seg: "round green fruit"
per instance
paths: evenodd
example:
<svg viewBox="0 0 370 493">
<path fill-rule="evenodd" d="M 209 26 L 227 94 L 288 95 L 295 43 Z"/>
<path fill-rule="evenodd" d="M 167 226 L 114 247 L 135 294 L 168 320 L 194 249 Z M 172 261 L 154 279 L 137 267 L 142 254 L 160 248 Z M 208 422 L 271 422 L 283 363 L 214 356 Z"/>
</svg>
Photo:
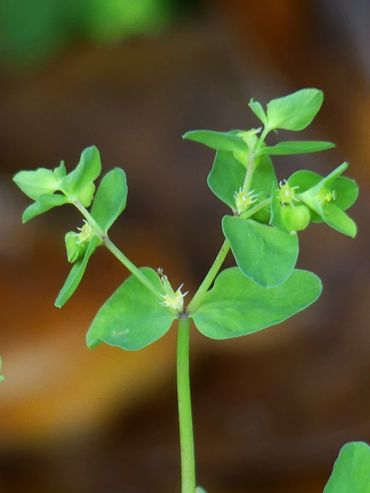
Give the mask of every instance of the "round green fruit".
<svg viewBox="0 0 370 493">
<path fill-rule="evenodd" d="M 311 218 L 310 211 L 308 207 L 304 205 L 293 206 L 288 205 L 283 207 L 281 213 L 283 222 L 288 231 L 300 231 L 305 229 L 309 225 Z"/>
</svg>

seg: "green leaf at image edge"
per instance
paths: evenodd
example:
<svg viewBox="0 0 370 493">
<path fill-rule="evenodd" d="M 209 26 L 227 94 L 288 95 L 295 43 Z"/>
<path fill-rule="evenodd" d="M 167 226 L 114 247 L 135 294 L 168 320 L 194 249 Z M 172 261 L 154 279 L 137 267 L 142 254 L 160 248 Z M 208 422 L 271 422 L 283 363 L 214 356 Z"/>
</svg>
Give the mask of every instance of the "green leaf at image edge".
<svg viewBox="0 0 370 493">
<path fill-rule="evenodd" d="M 281 230 L 275 227 L 262 224 L 252 220 L 243 219 L 239 217 L 225 216 L 222 222 L 222 226 L 225 236 L 229 242 L 236 261 L 243 274 L 258 284 L 264 287 L 274 287 L 284 282 L 292 273 L 297 261 L 299 247 L 296 233 L 292 234 Z"/>
<path fill-rule="evenodd" d="M 313 273 L 302 270 L 295 270 L 287 281 L 274 288 L 263 288 L 244 276 L 237 267 L 224 270 L 216 279 L 214 286 L 205 296 L 194 314 L 191 314 L 197 328 L 203 335 L 215 339 L 225 339 L 248 335 L 284 321 L 312 304 L 321 295 L 322 287 L 320 279 Z"/>
<path fill-rule="evenodd" d="M 78 259 L 71 269 L 69 274 L 55 301 L 55 307 L 61 308 L 71 297 L 78 287 L 86 270 L 88 262 L 95 250 L 101 243 L 100 239 L 95 235 L 90 241 L 84 255 L 81 259 Z"/>
<path fill-rule="evenodd" d="M 92 348 L 103 342 L 107 344 L 131 351 L 142 349 L 162 337 L 170 328 L 176 317 L 175 313 L 161 304 L 161 298 L 144 286 L 135 276 L 131 275 L 128 279 L 124 281 L 99 310 L 87 333 L 86 340 L 88 348 Z M 140 271 L 151 281 L 152 285 L 158 288 L 158 293 L 163 293 L 163 286 L 157 273 L 152 268 L 144 267 Z"/>
<path fill-rule="evenodd" d="M 370 493 L 370 446 L 363 442 L 351 442 L 344 445 L 341 449 L 334 465 L 332 473 L 324 489 L 324 493 Z"/>
<path fill-rule="evenodd" d="M 5 377 L 4 376 L 0 374 L 0 382 L 4 381 L 5 379 Z M 2 359 L 0 356 L 0 372 L 2 369 Z"/>
</svg>

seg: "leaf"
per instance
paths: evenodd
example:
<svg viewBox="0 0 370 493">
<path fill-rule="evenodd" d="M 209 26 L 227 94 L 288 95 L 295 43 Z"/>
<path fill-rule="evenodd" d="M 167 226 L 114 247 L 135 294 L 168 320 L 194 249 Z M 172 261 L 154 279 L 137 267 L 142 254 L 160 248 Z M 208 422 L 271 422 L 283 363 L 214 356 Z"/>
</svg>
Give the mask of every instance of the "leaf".
<svg viewBox="0 0 370 493">
<path fill-rule="evenodd" d="M 44 168 L 40 168 L 33 171 L 19 171 L 13 178 L 13 180 L 20 189 L 29 197 L 34 200 L 37 200 L 42 194 L 53 194 L 58 188 L 61 182 L 56 177 L 52 170 Z"/>
<path fill-rule="evenodd" d="M 98 150 L 94 145 L 84 150 L 81 155 L 80 160 L 75 169 L 64 178 L 62 183 L 63 191 L 78 198 L 85 207 L 89 207 L 93 198 L 95 189 L 94 180 L 101 174 L 101 165 L 100 154 Z"/>
<path fill-rule="evenodd" d="M 212 169 L 209 174 L 207 180 L 208 186 L 214 194 L 234 211 L 235 209 L 235 201 L 234 194 L 243 186 L 246 170 L 242 164 L 235 158 L 231 152 L 218 151 L 216 155 Z M 254 193 L 258 194 L 258 198 L 254 206 L 269 196 L 273 184 L 277 185 L 275 172 L 270 158 L 266 155 L 259 158 L 259 163 L 254 173 L 251 187 Z M 258 218 L 267 222 L 269 218 L 263 211 L 260 211 Z"/>
<path fill-rule="evenodd" d="M 90 258 L 100 243 L 99 237 L 94 236 L 91 240 L 82 258 L 78 259 L 71 269 L 69 274 L 65 282 L 56 299 L 55 304 L 56 307 L 60 308 L 68 301 L 75 291 L 79 285 L 86 270 L 87 265 Z"/>
<path fill-rule="evenodd" d="M 323 141 L 284 141 L 280 142 L 273 146 L 266 146 L 261 149 L 261 152 L 270 155 L 295 155 L 300 154 L 313 153 L 331 149 L 335 147 L 334 143 Z"/>
<path fill-rule="evenodd" d="M 61 161 L 59 166 L 53 170 L 53 173 L 56 178 L 56 179 L 61 180 L 66 176 L 66 169 L 64 161 Z"/>
<path fill-rule="evenodd" d="M 213 166 L 208 176 L 207 181 L 209 187 L 216 196 L 233 210 L 235 209 L 235 203 L 234 194 L 242 187 L 246 171 L 244 166 L 236 159 L 231 152 L 219 151 L 216 154 Z"/>
<path fill-rule="evenodd" d="M 222 222 L 222 226 L 225 236 L 229 242 L 237 264 L 245 276 L 264 287 L 274 287 L 284 282 L 293 272 L 298 256 L 298 239 L 295 233 L 291 234 L 274 227 L 237 217 L 225 216 Z"/>
<path fill-rule="evenodd" d="M 331 227 L 341 233 L 353 238 L 357 235 L 357 227 L 355 222 L 343 211 L 339 207 L 332 203 L 327 203 L 322 206 L 322 210 L 321 215 L 323 220 Z"/>
<path fill-rule="evenodd" d="M 302 130 L 308 126 L 319 111 L 323 101 L 323 94 L 320 90 L 308 88 L 300 90 L 287 96 L 271 100 L 267 105 L 267 125 L 270 130 L 281 129 L 296 131 Z"/>
<path fill-rule="evenodd" d="M 229 268 L 220 273 L 216 280 L 213 288 L 207 292 L 198 308 L 192 316 L 199 331 L 206 336 L 215 339 L 224 339 L 237 337 L 253 333 L 281 322 L 287 319 L 310 305 L 320 296 L 322 288 L 320 279 L 313 273 L 296 269 L 286 282 L 276 287 L 268 289 L 262 287 L 245 277 L 238 268 Z"/>
<path fill-rule="evenodd" d="M 152 343 L 160 338 L 169 330 L 176 315 L 166 307 L 162 305 L 160 299 L 141 283 L 135 276 L 131 275 L 113 294 L 99 310 L 89 329 L 86 338 L 88 348 L 94 347 L 102 342 L 128 350 L 138 350 Z M 163 286 L 157 273 L 152 268 L 142 267 L 141 271 L 158 290 L 158 293 L 163 293 Z"/>
<path fill-rule="evenodd" d="M 4 376 L 0 374 L 0 382 L 4 381 L 5 379 L 5 377 Z M 0 371 L 2 368 L 2 359 L 0 356 Z"/>
<path fill-rule="evenodd" d="M 265 125 L 267 120 L 267 117 L 261 103 L 251 98 L 248 104 L 249 107 L 252 111 L 263 124 Z"/>
<path fill-rule="evenodd" d="M 25 223 L 31 219 L 41 214 L 46 212 L 55 207 L 63 205 L 68 203 L 68 199 L 64 195 L 58 194 L 44 194 L 39 196 L 37 201 L 28 206 L 23 213 L 22 218 L 22 222 Z"/>
<path fill-rule="evenodd" d="M 287 180 L 288 184 L 292 187 L 298 187 L 297 193 L 301 193 L 315 186 L 319 183 L 322 178 L 323 177 L 319 174 L 309 170 L 300 170 L 293 173 Z"/>
<path fill-rule="evenodd" d="M 127 200 L 127 187 L 126 176 L 123 170 L 118 168 L 115 168 L 106 174 L 103 178 L 97 190 L 91 210 L 91 214 L 102 229 L 106 233 L 125 208 Z"/>
<path fill-rule="evenodd" d="M 237 135 L 237 131 L 233 130 L 228 132 L 224 132 L 208 130 L 195 130 L 187 132 L 183 135 L 183 139 L 191 140 L 205 145 L 210 148 L 215 150 L 222 151 L 246 152 L 247 146 L 243 138 Z"/>
<path fill-rule="evenodd" d="M 346 210 L 352 206 L 357 199 L 359 194 L 359 188 L 355 180 L 351 179 L 347 177 L 339 176 L 333 184 L 333 188 L 335 192 L 335 197 L 332 203 L 339 207 L 343 210 Z"/>
<path fill-rule="evenodd" d="M 370 446 L 363 442 L 351 442 L 344 445 L 341 449 L 334 465 L 333 470 L 328 482 L 325 487 L 323 493 L 370 493 Z"/>
<path fill-rule="evenodd" d="M 258 196 L 254 205 L 258 205 L 262 201 L 270 196 L 272 187 L 277 187 L 277 180 L 272 162 L 268 155 L 265 155 L 258 158 L 258 166 L 254 172 L 251 184 L 251 188 Z M 251 217 L 260 222 L 268 223 L 270 218 L 270 211 L 271 207 L 267 206 Z"/>
</svg>

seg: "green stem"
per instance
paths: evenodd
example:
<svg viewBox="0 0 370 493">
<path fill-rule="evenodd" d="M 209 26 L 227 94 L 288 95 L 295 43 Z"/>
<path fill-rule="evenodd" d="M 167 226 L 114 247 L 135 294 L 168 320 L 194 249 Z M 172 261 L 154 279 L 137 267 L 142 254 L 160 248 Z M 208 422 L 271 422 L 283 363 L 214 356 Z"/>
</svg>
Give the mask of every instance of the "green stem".
<svg viewBox="0 0 370 493">
<path fill-rule="evenodd" d="M 225 240 L 210 269 L 195 294 L 188 306 L 188 313 L 194 312 L 199 305 L 203 297 L 206 293 L 217 275 L 230 249 L 230 246 L 227 240 Z"/>
<path fill-rule="evenodd" d="M 144 285 L 159 298 L 161 299 L 161 295 L 158 291 L 152 284 L 149 280 L 123 252 L 106 236 L 104 240 L 104 243 L 107 249 L 128 269 L 132 274 L 136 276 L 139 281 Z"/>
<path fill-rule="evenodd" d="M 79 201 L 72 198 L 72 202 L 75 206 L 81 213 L 83 216 L 94 229 L 96 233 L 102 241 L 108 250 L 145 286 L 161 300 L 161 295 L 158 291 L 152 284 L 149 280 L 131 260 L 112 242 L 108 236 L 100 227 L 91 214 Z"/>
<path fill-rule="evenodd" d="M 193 431 L 189 368 L 189 350 L 190 328 L 190 322 L 189 318 L 181 318 L 178 323 L 177 348 L 177 381 L 178 403 L 180 438 L 181 464 L 181 493 L 195 493 L 196 484 L 195 473 L 195 460 Z"/>
<path fill-rule="evenodd" d="M 187 311 L 190 314 L 196 310 L 218 273 L 230 249 L 230 246 L 227 240 L 225 240 L 210 269 L 195 294 L 188 306 Z M 244 212 L 240 217 L 246 219 L 254 214 L 271 203 L 271 198 L 268 198 L 258 204 L 252 208 Z"/>
</svg>

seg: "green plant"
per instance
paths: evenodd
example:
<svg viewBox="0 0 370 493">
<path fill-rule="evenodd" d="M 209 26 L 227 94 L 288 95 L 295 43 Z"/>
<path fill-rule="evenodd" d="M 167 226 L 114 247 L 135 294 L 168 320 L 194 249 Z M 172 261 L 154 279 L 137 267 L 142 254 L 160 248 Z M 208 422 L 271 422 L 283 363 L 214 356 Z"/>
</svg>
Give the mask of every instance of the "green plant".
<svg viewBox="0 0 370 493">
<path fill-rule="evenodd" d="M 344 445 L 341 449 L 333 468 L 333 471 L 325 488 L 323 493 L 370 493 L 370 446 L 363 442 L 351 442 Z"/>
<path fill-rule="evenodd" d="M 0 356 L 0 371 L 2 368 L 2 361 Z M 4 378 L 0 373 L 0 382 L 4 380 Z"/>
<path fill-rule="evenodd" d="M 117 168 L 107 172 L 95 191 L 95 181 L 101 173 L 100 154 L 96 147 L 85 148 L 76 167 L 68 174 L 63 162 L 53 170 L 41 168 L 34 171 L 19 171 L 13 180 L 33 202 L 24 212 L 22 218 L 25 222 L 53 208 L 67 204 L 75 206 L 82 214 L 85 223 L 78 230 L 68 232 L 65 237 L 67 256 L 72 268 L 55 302 L 57 307 L 62 307 L 77 289 L 92 255 L 98 247 L 104 246 L 132 273 L 99 310 L 88 331 L 86 339 L 89 349 L 104 343 L 127 350 L 138 350 L 154 342 L 164 335 L 176 321 L 178 327 L 177 364 L 178 401 L 180 429 L 182 493 L 194 493 L 196 486 L 189 371 L 189 337 L 191 319 L 202 334 L 213 339 L 226 339 L 254 333 L 283 321 L 311 305 L 320 295 L 322 288 L 320 279 L 313 273 L 295 268 L 299 251 L 298 232 L 305 229 L 312 223 L 324 222 L 341 233 L 354 238 L 357 226 L 344 211 L 354 203 L 358 195 L 358 187 L 354 181 L 341 175 L 349 166 L 345 162 L 325 177 L 308 170 L 297 171 L 285 180 L 278 182 L 270 156 L 312 153 L 333 148 L 333 143 L 320 141 L 283 141 L 271 146 L 265 142 L 270 132 L 281 129 L 299 131 L 307 127 L 321 108 L 323 93 L 316 89 L 303 89 L 288 96 L 270 101 L 265 109 L 254 99 L 248 104 L 262 124 L 262 128 L 224 132 L 201 130 L 185 133 L 184 138 L 204 144 L 217 152 L 208 180 L 210 190 L 231 209 L 221 223 L 225 240 L 210 269 L 189 303 L 186 307 L 181 286 L 175 290 L 163 271 L 147 267 L 137 267 L 111 240 L 108 234 L 111 226 L 125 209 L 127 197 L 126 173 Z M 220 271 L 230 248 L 238 266 Z"/>
</svg>

